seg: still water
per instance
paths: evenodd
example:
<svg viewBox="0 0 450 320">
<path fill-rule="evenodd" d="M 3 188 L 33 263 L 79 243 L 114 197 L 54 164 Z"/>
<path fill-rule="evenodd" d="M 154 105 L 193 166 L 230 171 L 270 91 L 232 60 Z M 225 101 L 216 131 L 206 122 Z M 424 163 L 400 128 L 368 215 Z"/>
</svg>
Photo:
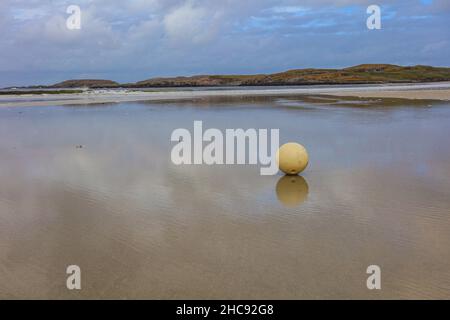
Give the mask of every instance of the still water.
<svg viewBox="0 0 450 320">
<path fill-rule="evenodd" d="M 343 100 L 293 96 L 270 98 L 215 98 L 181 102 L 108 104 L 104 105 L 0 109 L 0 298 L 187 298 L 231 299 L 402 298 L 450 298 L 450 104 L 426 101 L 414 103 L 400 100 Z M 202 120 L 204 128 L 280 128 L 280 143 L 296 141 L 305 145 L 310 154 L 310 165 L 301 177 L 260 176 L 259 167 L 246 165 L 214 166 L 198 165 L 174 166 L 170 159 L 172 131 L 177 128 L 192 129 L 194 120 Z M 66 268 L 69 264 L 81 266 L 82 288 L 79 292 L 66 289 Z M 381 266 L 382 290 L 368 290 L 366 269 L 370 265 Z"/>
</svg>

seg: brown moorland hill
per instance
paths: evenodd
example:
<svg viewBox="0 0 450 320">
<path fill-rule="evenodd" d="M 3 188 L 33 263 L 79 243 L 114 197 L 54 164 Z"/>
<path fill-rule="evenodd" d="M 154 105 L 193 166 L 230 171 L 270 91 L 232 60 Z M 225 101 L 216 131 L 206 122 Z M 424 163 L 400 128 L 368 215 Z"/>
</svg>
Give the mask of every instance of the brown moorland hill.
<svg viewBox="0 0 450 320">
<path fill-rule="evenodd" d="M 278 73 L 270 74 L 242 75 L 200 75 L 185 77 L 152 78 L 134 83 L 120 84 L 110 80 L 88 79 L 69 80 L 61 82 L 51 86 L 38 86 L 42 88 L 141 88 L 164 87 L 192 87 L 215 86 L 259 86 L 282 85 L 303 85 L 326 84 L 372 84 L 395 83 L 410 83 L 427 82 L 450 81 L 450 68 L 426 66 L 419 65 L 415 66 L 402 66 L 387 64 L 364 64 L 341 69 L 296 69 Z"/>
</svg>

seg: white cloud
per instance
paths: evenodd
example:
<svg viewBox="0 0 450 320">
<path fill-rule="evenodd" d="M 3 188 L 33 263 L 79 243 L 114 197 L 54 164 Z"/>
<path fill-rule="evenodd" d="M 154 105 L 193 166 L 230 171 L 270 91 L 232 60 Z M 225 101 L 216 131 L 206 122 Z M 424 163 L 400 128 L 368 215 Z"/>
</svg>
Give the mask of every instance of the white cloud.
<svg viewBox="0 0 450 320">
<path fill-rule="evenodd" d="M 195 6 L 191 0 L 176 8 L 166 15 L 163 21 L 165 29 L 167 35 L 172 41 L 184 43 L 188 42 L 194 44 L 200 44 L 212 40 L 217 33 L 220 27 L 221 18 L 224 14 L 219 10 L 215 11 L 214 8 L 209 10 L 205 7 Z"/>
<path fill-rule="evenodd" d="M 272 8 L 271 7 L 270 11 L 276 13 L 284 13 L 297 14 L 301 14 L 306 12 L 310 10 L 311 9 L 301 6 L 277 6 Z"/>
</svg>

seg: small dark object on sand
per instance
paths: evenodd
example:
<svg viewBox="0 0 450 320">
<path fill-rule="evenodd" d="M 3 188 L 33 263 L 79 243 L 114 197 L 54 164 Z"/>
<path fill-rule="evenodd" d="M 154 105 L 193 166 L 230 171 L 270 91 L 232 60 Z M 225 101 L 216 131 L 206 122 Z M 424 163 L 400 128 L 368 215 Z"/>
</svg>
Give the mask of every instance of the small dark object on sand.
<svg viewBox="0 0 450 320">
<path fill-rule="evenodd" d="M 77 144 L 76 149 L 82 149 L 83 147 L 83 145 L 78 145 Z"/>
</svg>

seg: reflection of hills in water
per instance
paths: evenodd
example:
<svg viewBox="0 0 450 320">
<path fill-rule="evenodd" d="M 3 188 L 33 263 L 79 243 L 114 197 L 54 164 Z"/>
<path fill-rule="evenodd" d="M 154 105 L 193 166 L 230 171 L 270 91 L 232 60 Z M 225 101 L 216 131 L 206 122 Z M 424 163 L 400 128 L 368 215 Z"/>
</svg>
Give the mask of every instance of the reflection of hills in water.
<svg viewBox="0 0 450 320">
<path fill-rule="evenodd" d="M 278 200 L 286 207 L 295 207 L 303 203 L 307 198 L 309 191 L 308 183 L 306 181 L 302 176 L 287 176 L 287 175 L 280 178 L 276 186 L 276 192 Z"/>
</svg>

